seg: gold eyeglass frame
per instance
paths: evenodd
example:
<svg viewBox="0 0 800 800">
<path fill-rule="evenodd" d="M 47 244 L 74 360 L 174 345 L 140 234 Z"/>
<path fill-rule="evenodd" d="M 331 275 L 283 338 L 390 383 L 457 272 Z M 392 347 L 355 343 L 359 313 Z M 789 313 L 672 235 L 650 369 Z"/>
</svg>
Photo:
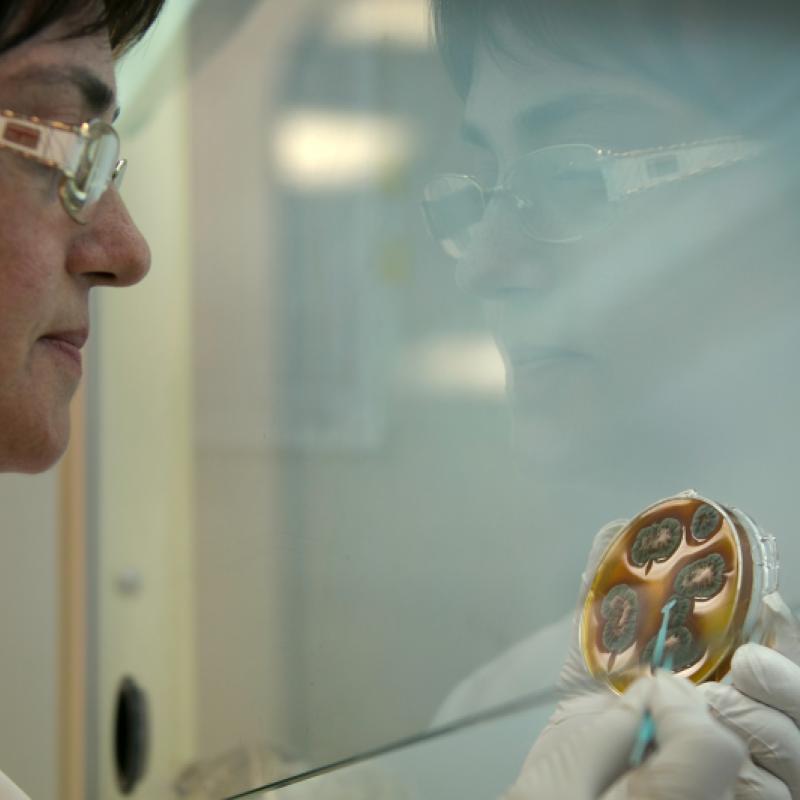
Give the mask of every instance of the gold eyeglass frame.
<svg viewBox="0 0 800 800">
<path fill-rule="evenodd" d="M 6 149 L 61 172 L 63 177 L 59 189 L 59 193 L 62 204 L 71 218 L 82 225 L 88 223 L 84 212 L 100 199 L 110 186 L 120 187 L 127 167 L 127 159 L 119 159 L 119 136 L 111 124 L 96 119 L 76 125 L 20 114 L 9 109 L 0 110 L 0 148 Z M 115 142 L 116 152 L 113 158 L 114 166 L 103 180 L 103 187 L 93 198 L 87 190 L 98 162 L 95 157 L 99 141 L 110 138 Z"/>
<path fill-rule="evenodd" d="M 628 198 L 653 189 L 747 161 L 762 155 L 765 149 L 762 143 L 739 136 L 728 136 L 664 146 L 623 151 L 603 148 L 581 143 L 573 143 L 550 145 L 526 153 L 509 165 L 499 184 L 491 187 L 484 186 L 472 175 L 452 173 L 436 175 L 425 186 L 422 208 L 429 232 L 447 254 L 455 257 L 438 235 L 432 213 L 433 200 L 428 197 L 429 190 L 440 181 L 451 179 L 476 190 L 485 209 L 492 197 L 505 194 L 512 198 L 518 212 L 526 208 L 526 201 L 520 197 L 512 186 L 514 174 L 523 162 L 552 153 L 581 153 L 593 158 L 603 177 L 609 204 L 613 205 Z M 531 232 L 522 225 L 533 240 L 549 244 L 569 244 L 585 238 L 585 233 L 563 237 L 552 237 Z"/>
</svg>

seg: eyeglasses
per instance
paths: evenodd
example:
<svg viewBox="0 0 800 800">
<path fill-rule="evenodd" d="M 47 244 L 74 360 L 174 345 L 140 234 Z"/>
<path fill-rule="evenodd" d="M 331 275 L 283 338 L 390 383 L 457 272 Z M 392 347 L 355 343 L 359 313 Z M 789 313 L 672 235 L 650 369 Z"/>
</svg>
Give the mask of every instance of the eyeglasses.
<svg viewBox="0 0 800 800">
<path fill-rule="evenodd" d="M 453 174 L 438 175 L 425 186 L 422 207 L 432 235 L 448 255 L 459 258 L 467 254 L 490 200 L 499 196 L 507 196 L 518 222 L 529 236 L 543 243 L 571 243 L 594 234 L 611 224 L 621 202 L 641 192 L 738 163 L 762 154 L 762 145 L 737 136 L 672 146 L 623 152 L 613 152 L 582 144 L 553 145 L 525 154 L 509 167 L 501 184 L 493 188 L 485 188 L 473 176 Z"/>
<path fill-rule="evenodd" d="M 61 201 L 69 216 L 81 224 L 88 222 L 88 209 L 98 201 L 111 184 L 120 187 L 128 162 L 119 158 L 119 137 L 112 126 L 100 120 L 94 120 L 77 126 L 55 121 L 44 121 L 37 117 L 21 115 L 9 110 L 1 110 L 0 115 L 0 146 L 61 172 L 63 176 L 59 189 Z"/>
</svg>

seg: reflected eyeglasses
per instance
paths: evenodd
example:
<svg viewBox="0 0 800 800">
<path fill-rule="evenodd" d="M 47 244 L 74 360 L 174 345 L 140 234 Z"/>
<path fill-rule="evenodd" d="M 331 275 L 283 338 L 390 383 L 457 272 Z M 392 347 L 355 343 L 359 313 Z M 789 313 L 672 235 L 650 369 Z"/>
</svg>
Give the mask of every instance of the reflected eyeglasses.
<svg viewBox="0 0 800 800">
<path fill-rule="evenodd" d="M 7 149 L 61 172 L 62 176 L 59 192 L 62 203 L 69 216 L 81 224 L 88 223 L 88 211 L 112 184 L 119 189 L 127 166 L 127 161 L 119 158 L 119 136 L 110 124 L 96 119 L 76 126 L 56 121 L 45 121 L 37 117 L 21 115 L 9 110 L 1 110 L 0 115 L 0 148 Z"/>
<path fill-rule="evenodd" d="M 449 256 L 460 259 L 467 253 L 489 203 L 495 197 L 506 195 L 522 229 L 536 241 L 555 244 L 575 242 L 606 228 L 612 221 L 621 201 L 644 191 L 735 164 L 759 156 L 764 149 L 759 143 L 740 137 L 729 137 L 672 146 L 621 152 L 610 151 L 583 144 L 552 145 L 525 154 L 509 167 L 501 183 L 493 188 L 483 187 L 476 178 L 468 175 L 446 174 L 434 177 L 424 188 L 422 207 L 431 234 Z"/>
</svg>

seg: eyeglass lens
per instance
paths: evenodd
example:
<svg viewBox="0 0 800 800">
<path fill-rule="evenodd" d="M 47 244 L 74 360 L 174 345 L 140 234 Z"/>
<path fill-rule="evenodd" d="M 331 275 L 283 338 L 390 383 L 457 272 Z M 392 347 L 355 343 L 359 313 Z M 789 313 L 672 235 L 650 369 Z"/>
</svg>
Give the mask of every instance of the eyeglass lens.
<svg viewBox="0 0 800 800">
<path fill-rule="evenodd" d="M 453 257 L 461 257 L 469 246 L 472 238 L 472 227 L 479 223 L 483 216 L 485 208 L 485 201 L 482 189 L 475 180 L 467 176 L 455 175 L 442 175 L 432 180 L 425 188 L 423 207 L 431 234 L 436 239 L 447 254 Z"/>
<path fill-rule="evenodd" d="M 79 221 L 86 221 L 88 209 L 99 200 L 112 181 L 118 164 L 119 142 L 117 135 L 110 126 L 100 127 L 100 123 L 93 123 L 94 127 L 83 153 L 81 162 L 74 176 L 66 179 L 62 192 L 65 206 L 69 214 Z"/>
<path fill-rule="evenodd" d="M 503 188 L 515 201 L 518 222 L 529 235 L 544 242 L 567 242 L 581 238 L 607 225 L 613 210 L 609 202 L 601 157 L 594 148 L 582 145 L 566 145 L 545 148 L 523 157 L 510 168 Z M 484 193 L 473 179 L 465 176 L 450 175 L 437 177 L 426 186 L 424 207 L 431 231 L 447 254 L 460 258 L 468 250 L 485 209 Z"/>
</svg>

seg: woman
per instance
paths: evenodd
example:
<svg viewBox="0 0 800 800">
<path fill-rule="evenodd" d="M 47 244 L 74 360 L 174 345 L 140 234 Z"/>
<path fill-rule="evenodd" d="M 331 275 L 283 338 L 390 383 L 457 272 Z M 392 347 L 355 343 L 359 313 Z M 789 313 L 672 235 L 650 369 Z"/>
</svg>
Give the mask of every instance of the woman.
<svg viewBox="0 0 800 800">
<path fill-rule="evenodd" d="M 557 509 L 562 528 L 584 527 L 591 515 L 634 511 L 688 485 L 766 515 L 791 559 L 796 515 L 793 501 L 800 437 L 793 420 L 800 398 L 800 373 L 792 367 L 800 335 L 797 213 L 800 183 L 795 152 L 800 71 L 796 52 L 800 13 L 793 2 L 697 2 L 494 0 L 433 0 L 438 43 L 454 84 L 465 100 L 464 132 L 476 155 L 463 173 L 435 178 L 426 188 L 425 205 L 432 232 L 455 262 L 459 285 L 483 298 L 506 367 L 517 444 L 547 486 L 567 485 Z M 750 744 L 752 760 L 744 769 L 737 792 L 743 796 L 800 796 L 797 723 L 800 718 L 800 671 L 791 660 L 756 646 L 743 648 L 733 667 L 735 688 L 712 685 L 705 689 L 720 716 Z M 562 623 L 515 648 L 461 687 L 445 708 L 450 716 L 536 688 L 525 683 L 558 642 L 568 642 L 568 624 Z M 552 727 L 532 752 L 532 759 L 546 757 L 552 742 L 605 713 L 610 698 L 595 697 L 562 706 Z M 795 624 L 777 607 L 789 656 L 800 658 Z M 600 532 L 587 574 L 616 529 Z M 564 668 L 568 677 L 583 668 L 574 652 Z"/>
<path fill-rule="evenodd" d="M 67 163 L 81 147 L 80 135 L 60 140 L 52 152 L 45 152 L 45 140 L 54 128 L 29 122 L 30 115 L 74 127 L 94 118 L 103 121 L 98 128 L 113 149 L 115 135 L 107 130 L 116 115 L 114 68 L 116 55 L 146 30 L 160 8 L 159 1 L 131 3 L 59 2 L 13 2 L 4 4 L 0 61 L 0 106 L 7 111 L 0 143 L 0 335 L 0 469 L 34 473 L 52 465 L 65 449 L 68 436 L 68 407 L 81 375 L 81 352 L 89 333 L 88 292 L 97 285 L 126 286 L 138 282 L 149 269 L 149 251 L 115 190 L 94 189 L 81 209 L 83 187 L 76 185 L 70 201 L 70 168 L 83 169 L 86 165 Z M 112 183 L 116 159 L 104 164 L 96 179 Z M 61 169 L 43 164 L 57 152 L 63 157 Z"/>
<path fill-rule="evenodd" d="M 68 406 L 81 377 L 81 351 L 89 335 L 89 291 L 96 286 L 128 286 L 140 281 L 149 269 L 149 249 L 128 214 L 114 186 L 123 172 L 117 158 L 118 141 L 111 125 L 117 113 L 114 72 L 116 58 L 142 36 L 159 13 L 163 0 L 56 0 L 6 0 L 0 10 L 0 308 L 0 470 L 33 473 L 49 468 L 65 450 L 69 432 Z M 0 775 L 0 797 L 8 800 L 25 797 L 6 777 Z"/>
</svg>

